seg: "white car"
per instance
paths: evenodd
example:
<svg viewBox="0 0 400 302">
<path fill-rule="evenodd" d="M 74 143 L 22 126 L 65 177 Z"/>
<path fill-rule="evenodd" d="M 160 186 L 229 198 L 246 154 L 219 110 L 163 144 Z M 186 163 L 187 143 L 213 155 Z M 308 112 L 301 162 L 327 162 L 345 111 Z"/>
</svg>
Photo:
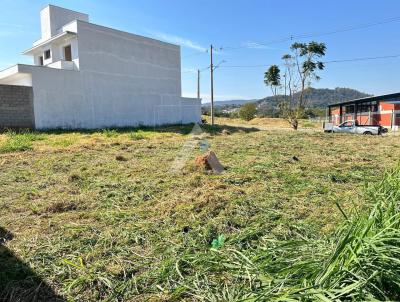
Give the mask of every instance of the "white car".
<svg viewBox="0 0 400 302">
<path fill-rule="evenodd" d="M 376 125 L 358 125 L 355 121 L 351 120 L 344 122 L 337 126 L 333 126 L 333 124 L 331 123 L 325 123 L 324 126 L 324 132 L 343 133 L 359 134 L 370 135 L 380 135 L 389 131 L 385 128 L 379 125 L 375 126 Z"/>
</svg>

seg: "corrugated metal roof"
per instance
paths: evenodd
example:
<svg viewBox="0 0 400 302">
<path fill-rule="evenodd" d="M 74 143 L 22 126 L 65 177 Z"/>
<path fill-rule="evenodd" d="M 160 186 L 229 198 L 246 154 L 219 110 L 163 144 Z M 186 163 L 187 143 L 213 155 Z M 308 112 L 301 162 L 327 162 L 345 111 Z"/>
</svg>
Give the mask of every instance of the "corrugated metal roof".
<svg viewBox="0 0 400 302">
<path fill-rule="evenodd" d="M 334 107 L 342 105 L 346 105 L 350 104 L 367 102 L 374 101 L 379 101 L 396 102 L 400 102 L 400 93 L 391 93 L 393 94 L 389 94 L 377 96 L 368 97 L 364 98 L 356 99 L 334 104 L 328 105 L 328 107 Z"/>
</svg>

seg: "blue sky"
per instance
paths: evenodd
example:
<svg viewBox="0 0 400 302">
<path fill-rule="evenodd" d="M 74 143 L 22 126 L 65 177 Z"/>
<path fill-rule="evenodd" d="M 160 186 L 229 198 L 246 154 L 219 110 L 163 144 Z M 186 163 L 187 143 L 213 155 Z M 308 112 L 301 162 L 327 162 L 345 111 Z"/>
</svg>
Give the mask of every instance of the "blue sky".
<svg viewBox="0 0 400 302">
<path fill-rule="evenodd" d="M 197 84 L 195 69 L 208 67 L 210 57 L 206 51 L 211 43 L 222 50 L 215 55 L 215 63 L 226 61 L 215 72 L 215 95 L 217 100 L 260 98 L 270 94 L 269 90 L 263 83 L 264 67 L 246 68 L 231 68 L 232 65 L 260 65 L 279 64 L 281 56 L 289 51 L 290 41 L 262 46 L 257 43 L 266 43 L 288 37 L 305 34 L 318 34 L 361 25 L 376 23 L 398 17 L 397 21 L 355 30 L 297 40 L 305 42 L 312 40 L 327 43 L 327 54 L 325 60 L 335 60 L 393 55 L 400 55 L 400 0 L 350 0 L 322 1 L 306 0 L 285 2 L 285 7 L 280 1 L 258 0 L 196 0 L 144 0 L 126 1 L 78 0 L 61 1 L 55 0 L 50 3 L 90 14 L 91 22 L 146 36 L 173 42 L 182 46 L 182 91 L 184 96 L 195 96 Z M 21 55 L 22 51 L 30 47 L 32 43 L 40 37 L 40 27 L 39 12 L 49 2 L 29 0 L 0 0 L 0 70 L 16 63 L 31 63 L 31 59 Z M 327 64 L 326 70 L 321 73 L 322 80 L 313 86 L 323 88 L 348 87 L 376 95 L 400 91 L 400 56 L 398 58 Z M 201 84 L 202 96 L 205 100 L 209 99 L 209 70 L 202 72 Z"/>
</svg>

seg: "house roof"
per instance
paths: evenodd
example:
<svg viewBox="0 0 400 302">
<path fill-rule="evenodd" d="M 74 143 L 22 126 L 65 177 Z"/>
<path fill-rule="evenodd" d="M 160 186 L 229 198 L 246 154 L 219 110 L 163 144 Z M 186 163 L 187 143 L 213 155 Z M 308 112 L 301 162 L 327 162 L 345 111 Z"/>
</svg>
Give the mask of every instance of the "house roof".
<svg viewBox="0 0 400 302">
<path fill-rule="evenodd" d="M 366 102 L 375 101 L 395 102 L 396 102 L 400 101 L 400 93 L 391 93 L 393 94 L 388 94 L 384 95 L 376 96 L 361 98 L 347 101 L 328 105 L 328 107 L 336 107 L 342 105 L 346 105 L 353 104 L 357 103 L 357 104 Z"/>
<path fill-rule="evenodd" d="M 76 36 L 76 33 L 68 31 L 66 31 L 52 37 L 49 39 L 42 42 L 27 50 L 22 53 L 25 55 L 34 55 L 35 52 L 42 47 L 52 42 L 60 41 L 61 40 L 74 36 Z"/>
</svg>

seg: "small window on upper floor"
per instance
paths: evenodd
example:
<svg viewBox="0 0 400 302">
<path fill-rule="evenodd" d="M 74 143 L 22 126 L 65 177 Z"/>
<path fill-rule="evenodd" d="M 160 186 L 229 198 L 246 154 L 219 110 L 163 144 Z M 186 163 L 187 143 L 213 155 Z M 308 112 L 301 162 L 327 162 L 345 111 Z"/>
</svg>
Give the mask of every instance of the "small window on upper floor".
<svg viewBox="0 0 400 302">
<path fill-rule="evenodd" d="M 46 60 L 51 58 L 51 53 L 50 49 L 49 49 L 45 51 L 44 54 L 44 59 L 46 59 Z"/>
<path fill-rule="evenodd" d="M 45 65 L 44 64 L 43 56 L 40 56 L 39 59 L 39 65 L 41 66 Z"/>
</svg>

